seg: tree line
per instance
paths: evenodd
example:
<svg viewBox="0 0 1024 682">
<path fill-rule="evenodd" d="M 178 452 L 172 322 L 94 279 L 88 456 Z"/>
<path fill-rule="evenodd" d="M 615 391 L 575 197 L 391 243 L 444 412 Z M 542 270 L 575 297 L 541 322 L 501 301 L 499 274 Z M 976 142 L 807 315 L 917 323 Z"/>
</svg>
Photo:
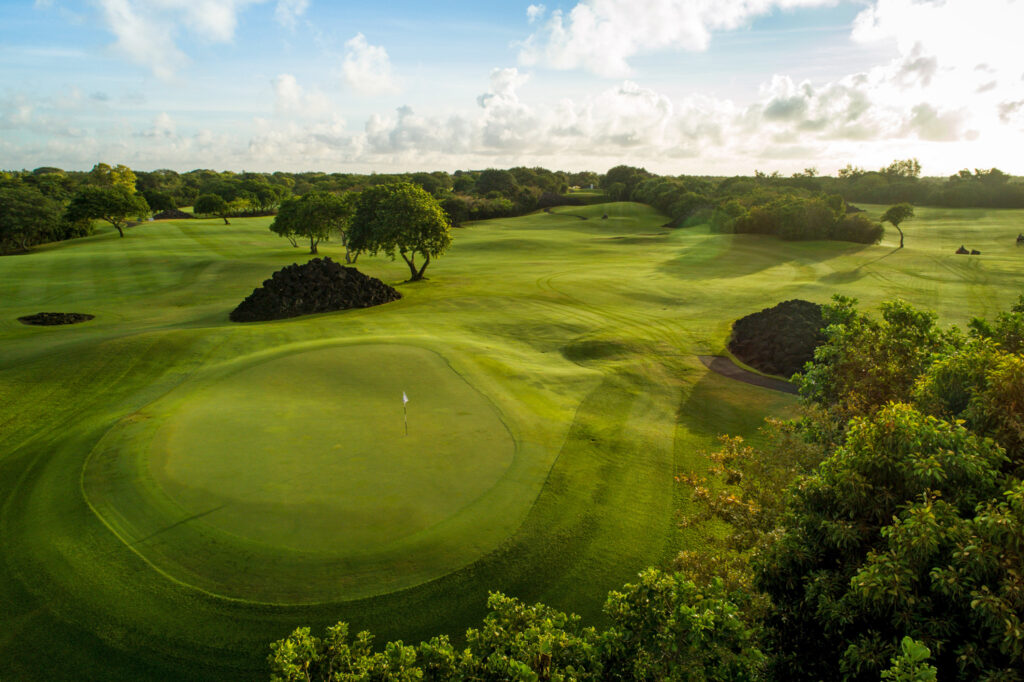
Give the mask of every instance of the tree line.
<svg viewBox="0 0 1024 682">
<path fill-rule="evenodd" d="M 482 625 L 468 630 L 460 647 L 443 634 L 416 645 L 393 641 L 375 648 L 370 632 L 352 636 L 343 622 L 318 637 L 305 627 L 272 644 L 268 660 L 273 680 L 902 680 L 1020 680 L 1024 664 L 1024 386 L 1024 299 L 992 320 L 973 319 L 967 331 L 938 327 L 935 315 L 897 300 L 882 304 L 879 316 L 860 311 L 854 300 L 838 296 L 825 309 L 825 340 L 797 380 L 800 384 L 801 415 L 794 420 L 765 422 L 763 445 L 755 447 L 738 438 L 724 437 L 706 472 L 679 472 L 676 479 L 701 510 L 685 522 L 698 527 L 715 521 L 704 550 L 681 552 L 671 566 L 643 571 L 637 581 L 609 594 L 604 610 L 609 626 L 588 628 L 575 616 L 493 592 Z"/>
</svg>

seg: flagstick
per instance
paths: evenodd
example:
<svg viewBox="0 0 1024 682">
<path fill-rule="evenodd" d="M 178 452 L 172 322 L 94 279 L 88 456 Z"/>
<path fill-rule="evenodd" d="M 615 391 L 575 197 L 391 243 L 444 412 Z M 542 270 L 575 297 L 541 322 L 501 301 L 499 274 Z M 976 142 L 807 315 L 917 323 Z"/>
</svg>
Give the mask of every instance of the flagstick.
<svg viewBox="0 0 1024 682">
<path fill-rule="evenodd" d="M 407 408 L 406 404 L 403 401 L 403 411 L 405 430 L 405 436 L 409 435 L 408 434 Z"/>
</svg>

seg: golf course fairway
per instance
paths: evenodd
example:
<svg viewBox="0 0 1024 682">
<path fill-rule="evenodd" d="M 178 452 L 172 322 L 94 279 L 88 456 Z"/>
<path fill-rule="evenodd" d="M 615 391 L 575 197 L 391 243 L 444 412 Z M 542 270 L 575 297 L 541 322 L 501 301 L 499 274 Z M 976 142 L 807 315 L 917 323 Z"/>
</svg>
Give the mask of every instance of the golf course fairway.
<svg viewBox="0 0 1024 682">
<path fill-rule="evenodd" d="M 918 208 L 901 250 L 894 231 L 876 245 L 784 241 L 761 235 L 715 234 L 705 225 L 669 230 L 666 217 L 644 205 L 619 201 L 470 224 L 452 231 L 452 248 L 430 264 L 425 281 L 408 283 L 402 261 L 360 256 L 358 269 L 399 289 L 402 299 L 381 306 L 260 323 L 232 324 L 227 314 L 275 271 L 312 257 L 269 232 L 270 218 L 159 221 L 36 248 L 0 263 L 0 679 L 266 679 L 269 644 L 303 625 L 318 631 L 341 620 L 377 639 L 415 642 L 479 625 L 491 590 L 580 614 L 585 623 L 602 624 L 604 598 L 649 566 L 668 567 L 681 549 L 701 550 L 706 530 L 685 525 L 694 505 L 676 474 L 704 470 L 722 432 L 755 439 L 763 418 L 794 415 L 796 397 L 720 376 L 703 365 L 699 356 L 722 355 L 734 320 L 791 298 L 827 303 L 833 294 L 855 297 L 866 311 L 895 296 L 937 314 L 942 327 L 1005 311 L 1022 292 L 1020 233 L 1024 211 Z M 42 311 L 93 314 L 81 324 L 35 328 L 17 320 Z M 321 254 L 343 262 L 343 245 L 322 242 Z M 955 255 L 960 243 L 982 255 Z M 875 220 L 886 207 L 864 206 Z"/>
</svg>

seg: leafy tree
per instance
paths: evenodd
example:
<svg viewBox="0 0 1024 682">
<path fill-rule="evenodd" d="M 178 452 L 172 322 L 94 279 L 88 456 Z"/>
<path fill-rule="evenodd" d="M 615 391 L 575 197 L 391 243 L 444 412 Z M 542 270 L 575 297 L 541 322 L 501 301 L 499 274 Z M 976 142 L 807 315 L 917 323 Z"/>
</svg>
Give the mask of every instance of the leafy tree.
<svg viewBox="0 0 1024 682">
<path fill-rule="evenodd" d="M 883 302 L 879 321 L 856 310 L 856 300 L 836 295 L 822 310 L 826 341 L 815 349 L 814 359 L 796 379 L 800 384 L 800 394 L 805 405 L 815 410 L 819 426 L 826 432 L 841 431 L 851 417 L 868 415 L 891 401 L 909 401 L 916 381 L 930 364 L 933 353 L 951 348 L 959 342 L 955 333 L 939 331 L 934 313 L 919 311 L 901 300 Z"/>
<path fill-rule="evenodd" d="M 299 198 L 290 199 L 281 204 L 278 214 L 270 226 L 271 231 L 288 239 L 293 246 L 297 245 L 296 238 L 309 238 L 310 254 L 316 254 L 318 244 L 321 240 L 328 239 L 332 232 L 337 232 L 347 247 L 346 231 L 354 210 L 352 199 L 328 192 L 312 191 Z M 350 263 L 354 262 L 351 252 L 346 248 L 346 262 Z"/>
<path fill-rule="evenodd" d="M 519 189 L 519 184 L 514 175 L 508 170 L 488 169 L 481 172 L 477 178 L 473 189 L 474 193 L 484 196 L 494 192 L 511 199 L 516 195 Z"/>
<path fill-rule="evenodd" d="M 97 163 L 89 173 L 89 179 L 92 184 L 103 187 L 108 187 L 119 186 L 123 187 L 131 193 L 135 193 L 137 179 L 136 174 L 128 167 L 122 164 L 112 167 L 104 163 Z"/>
<path fill-rule="evenodd" d="M 72 198 L 66 210 L 66 218 L 72 223 L 88 220 L 100 219 L 110 223 L 123 238 L 129 215 L 141 218 L 151 211 L 143 196 L 131 193 L 123 184 L 113 184 L 109 186 L 86 185 L 80 188 Z"/>
<path fill-rule="evenodd" d="M 47 197 L 37 189 L 22 182 L 13 182 L 0 184 L 0 254 L 18 250 L 26 250 L 31 246 L 59 235 L 61 220 L 61 207 L 57 202 Z"/>
<path fill-rule="evenodd" d="M 414 647 L 400 642 L 387 642 L 382 651 L 373 652 L 371 633 L 361 632 L 352 640 L 345 622 L 328 628 L 324 638 L 317 638 L 305 627 L 297 628 L 290 636 L 271 645 L 270 664 L 274 681 L 366 680 L 465 680 L 505 682 L 632 680 L 727 681 L 753 679 L 765 658 L 752 641 L 752 633 L 720 584 L 701 591 L 684 578 L 651 569 L 641 573 L 639 583 L 610 594 L 605 609 L 614 624 L 604 632 L 582 625 L 580 617 L 540 604 L 531 605 L 495 592 L 488 598 L 488 613 L 480 627 L 466 630 L 464 650 L 456 651 L 447 636 L 437 636 Z"/>
<path fill-rule="evenodd" d="M 410 282 L 420 280 L 432 258 L 440 256 L 451 244 L 450 225 L 447 217 L 435 199 L 418 186 L 410 183 L 371 186 L 360 194 L 348 233 L 349 245 L 354 252 L 384 253 L 393 259 L 398 252 L 411 270 Z M 422 265 L 417 267 L 415 260 L 418 253 L 423 257 Z"/>
<path fill-rule="evenodd" d="M 901 641 L 899 655 L 893 657 L 891 661 L 893 666 L 881 673 L 881 679 L 896 682 L 934 682 L 937 678 L 937 669 L 926 662 L 932 653 L 925 645 L 907 636 Z"/>
<path fill-rule="evenodd" d="M 901 203 L 890 207 L 881 217 L 881 221 L 891 223 L 898 231 L 900 235 L 900 243 L 899 248 L 904 248 L 904 235 L 900 226 L 901 223 L 914 216 L 914 208 L 909 204 L 905 203 Z"/>
<path fill-rule="evenodd" d="M 719 580 L 702 589 L 679 574 L 665 574 L 652 568 L 641 573 L 637 583 L 626 585 L 622 592 L 611 592 L 604 610 L 614 624 L 602 635 L 604 655 L 603 679 L 644 680 L 699 680 L 728 682 L 757 679 L 765 658 L 754 640 L 754 630 L 747 625 Z"/>
<path fill-rule="evenodd" d="M 224 198 L 217 194 L 201 194 L 195 201 L 193 207 L 194 212 L 199 214 L 216 216 L 222 218 L 226 225 L 230 224 L 228 218 L 233 212 L 232 207 Z"/>
<path fill-rule="evenodd" d="M 944 659 L 973 647 L 988 648 L 981 633 L 971 634 L 969 599 L 951 599 L 946 587 L 932 579 L 932 570 L 946 565 L 960 547 L 965 519 L 972 517 L 977 506 L 994 497 L 1000 491 L 1005 453 L 995 442 L 974 435 L 962 426 L 924 416 L 908 405 L 891 404 L 871 416 L 852 420 L 845 442 L 817 470 L 789 490 L 788 509 L 774 542 L 766 546 L 755 559 L 756 584 L 771 597 L 773 608 L 768 622 L 779 668 L 796 679 L 876 678 L 904 634 L 938 645 Z M 844 651 L 838 662 L 820 654 L 824 651 Z"/>
<path fill-rule="evenodd" d="M 141 192 L 151 210 L 158 211 L 172 210 L 177 208 L 174 200 L 170 194 L 156 189 L 148 189 Z"/>
</svg>

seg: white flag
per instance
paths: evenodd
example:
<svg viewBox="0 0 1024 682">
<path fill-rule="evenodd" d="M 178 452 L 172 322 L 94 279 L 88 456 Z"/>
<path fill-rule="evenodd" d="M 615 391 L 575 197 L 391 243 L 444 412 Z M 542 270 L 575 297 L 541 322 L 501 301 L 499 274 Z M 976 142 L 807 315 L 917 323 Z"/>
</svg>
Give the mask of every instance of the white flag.
<svg viewBox="0 0 1024 682">
<path fill-rule="evenodd" d="M 405 392 L 403 391 L 402 397 L 403 401 L 403 405 L 407 404 L 409 401 L 409 400 Z"/>
</svg>

